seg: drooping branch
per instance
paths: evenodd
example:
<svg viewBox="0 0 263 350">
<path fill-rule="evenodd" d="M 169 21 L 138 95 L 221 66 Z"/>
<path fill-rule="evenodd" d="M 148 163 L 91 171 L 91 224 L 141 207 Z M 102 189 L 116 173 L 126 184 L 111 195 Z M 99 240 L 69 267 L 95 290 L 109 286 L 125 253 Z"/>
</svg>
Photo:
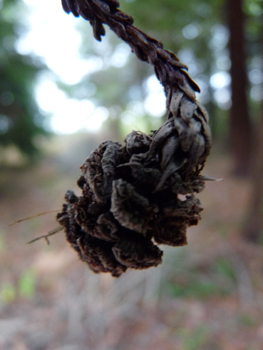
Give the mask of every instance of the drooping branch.
<svg viewBox="0 0 263 350">
<path fill-rule="evenodd" d="M 81 176 L 77 182 L 83 194 L 79 197 L 71 191 L 67 191 L 62 211 L 57 216 L 57 220 L 64 228 L 67 240 L 94 272 L 109 272 L 116 277 L 120 276 L 127 268 L 142 269 L 161 264 L 162 251 L 153 243 L 177 246 L 187 244 L 186 233 L 188 226 L 197 225 L 202 208 L 199 201 L 194 194 L 203 190 L 205 180 L 209 179 L 200 174 L 210 150 L 211 140 L 207 114 L 204 109 L 196 100 L 195 92 L 200 89 L 187 74 L 187 68 L 172 52 L 165 50 L 160 42 L 150 37 L 132 25 L 133 19 L 119 10 L 119 3 L 114 0 L 61 0 L 64 10 L 89 21 L 93 28 L 94 37 L 98 40 L 106 33 L 102 24 L 107 24 L 118 36 L 127 43 L 138 58 L 153 65 L 157 77 L 164 87 L 168 112 L 168 119 L 160 128 L 149 135 L 136 131 L 131 132 L 125 139 L 124 147 L 119 142 L 105 141 L 89 156 L 81 167 Z M 183 199 L 178 195 L 183 195 Z"/>
<path fill-rule="evenodd" d="M 130 46 L 133 53 L 141 60 L 149 63 L 154 66 L 155 72 L 157 77 L 165 88 L 177 84 L 180 89 L 185 92 L 190 99 L 194 101 L 195 97 L 194 91 L 200 92 L 198 85 L 190 78 L 186 71 L 188 69 L 186 65 L 181 62 L 175 54 L 170 51 L 164 49 L 162 43 L 151 37 L 133 25 L 133 18 L 120 10 L 118 1 L 112 0 L 62 0 L 63 9 L 68 13 L 72 12 L 76 17 L 80 15 L 85 19 L 89 21 L 93 29 L 94 37 L 101 42 L 101 36 L 105 35 L 105 31 L 103 24 L 108 25 L 116 34 L 120 38 Z"/>
</svg>

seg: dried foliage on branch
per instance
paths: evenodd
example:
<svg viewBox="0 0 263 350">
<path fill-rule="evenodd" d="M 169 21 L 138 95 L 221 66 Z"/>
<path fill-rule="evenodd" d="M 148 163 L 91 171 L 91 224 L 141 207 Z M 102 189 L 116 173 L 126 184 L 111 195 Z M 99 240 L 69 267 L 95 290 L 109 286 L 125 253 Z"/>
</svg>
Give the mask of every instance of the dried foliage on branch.
<svg viewBox="0 0 263 350">
<path fill-rule="evenodd" d="M 194 194 L 203 190 L 206 177 L 200 175 L 210 150 L 211 140 L 207 114 L 203 108 L 196 100 L 195 92 L 199 92 L 199 88 L 187 73 L 187 68 L 172 52 L 165 50 L 160 42 L 150 37 L 132 25 L 133 18 L 119 10 L 119 3 L 114 0 L 61 0 L 65 11 L 88 20 L 93 28 L 94 37 L 98 40 L 106 33 L 102 24 L 107 24 L 118 36 L 127 43 L 138 58 L 153 65 L 157 77 L 165 89 L 168 119 L 159 129 L 148 135 L 134 131 L 126 137 L 124 145 L 111 141 L 103 142 L 87 159 L 81 167 L 82 174 L 77 183 L 82 190 L 82 194 L 79 198 L 71 191 L 67 191 L 62 212 L 57 215 L 57 220 L 65 229 L 67 240 L 94 272 L 110 272 L 113 276 L 118 277 L 129 268 L 142 269 L 161 264 L 163 252 L 153 243 L 179 246 L 187 244 L 186 233 L 188 226 L 197 224 L 202 210 L 200 203 Z"/>
</svg>

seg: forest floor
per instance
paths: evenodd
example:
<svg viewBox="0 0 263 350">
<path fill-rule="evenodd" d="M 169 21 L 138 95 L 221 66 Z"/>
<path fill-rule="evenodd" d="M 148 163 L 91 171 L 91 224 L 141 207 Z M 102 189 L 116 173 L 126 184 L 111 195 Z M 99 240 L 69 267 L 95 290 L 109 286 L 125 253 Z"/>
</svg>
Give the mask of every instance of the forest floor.
<svg viewBox="0 0 263 350">
<path fill-rule="evenodd" d="M 164 260 L 161 266 L 143 271 L 129 271 L 118 279 L 106 274 L 93 274 L 69 246 L 62 231 L 51 237 L 49 246 L 43 239 L 27 246 L 27 241 L 44 234 L 56 227 L 55 213 L 35 218 L 9 227 L 5 226 L 19 219 L 46 211 L 60 209 L 65 191 L 71 189 L 79 193 L 76 183 L 79 173 L 79 166 L 101 140 L 91 137 L 86 141 L 78 136 L 50 140 L 47 156 L 29 169 L 2 169 L 0 180 L 0 210 L 1 214 L 0 241 L 0 349 L 7 350 L 178 350 L 263 350 L 263 246 L 249 244 L 242 239 L 240 233 L 249 206 L 250 182 L 231 176 L 231 158 L 218 150 L 210 156 L 204 174 L 224 179 L 219 182 L 208 182 L 205 190 L 199 196 L 204 210 L 199 225 L 188 229 L 188 246 L 178 248 L 164 248 Z"/>
</svg>

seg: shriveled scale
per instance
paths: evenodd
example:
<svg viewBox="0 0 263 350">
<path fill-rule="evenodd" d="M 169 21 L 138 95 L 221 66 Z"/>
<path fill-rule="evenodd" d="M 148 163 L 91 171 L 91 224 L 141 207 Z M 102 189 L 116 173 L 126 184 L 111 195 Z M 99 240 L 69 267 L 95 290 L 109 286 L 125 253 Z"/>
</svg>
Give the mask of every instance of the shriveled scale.
<svg viewBox="0 0 263 350">
<path fill-rule="evenodd" d="M 116 34 L 130 46 L 133 53 L 141 60 L 153 65 L 157 77 L 163 86 L 166 97 L 166 103 L 168 114 L 167 121 L 157 130 L 147 135 L 139 131 L 133 131 L 125 137 L 124 144 L 112 141 L 105 141 L 92 152 L 81 167 L 81 175 L 77 183 L 83 193 L 78 197 L 71 191 L 67 191 L 62 211 L 57 215 L 57 220 L 64 228 L 67 240 L 94 272 L 110 272 L 113 276 L 118 277 L 129 268 L 142 269 L 159 265 L 162 261 L 163 254 L 158 245 L 181 246 L 187 244 L 186 232 L 188 227 L 198 223 L 202 209 L 199 201 L 195 194 L 203 190 L 206 178 L 201 173 L 211 146 L 211 139 L 207 113 L 197 101 L 195 93 L 200 89 L 187 73 L 187 67 L 171 52 L 164 49 L 162 44 L 133 26 L 133 18 L 119 10 L 119 3 L 115 0 L 62 0 L 62 6 L 67 13 L 72 12 L 74 16 L 81 16 L 90 22 L 95 38 L 100 41 L 105 32 L 103 24 L 107 24 Z"/>
</svg>

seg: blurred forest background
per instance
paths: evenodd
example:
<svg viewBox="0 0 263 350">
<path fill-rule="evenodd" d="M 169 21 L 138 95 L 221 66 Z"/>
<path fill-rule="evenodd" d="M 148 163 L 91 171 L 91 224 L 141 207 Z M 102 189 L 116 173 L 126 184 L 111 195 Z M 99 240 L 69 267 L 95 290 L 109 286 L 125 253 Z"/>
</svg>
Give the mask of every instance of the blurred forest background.
<svg viewBox="0 0 263 350">
<path fill-rule="evenodd" d="M 46 246 L 44 241 L 26 245 L 32 238 L 45 234 L 56 226 L 55 213 L 40 217 L 9 227 L 11 222 L 49 210 L 59 210 L 66 190 L 71 189 L 79 193 L 76 183 L 79 173 L 79 167 L 94 148 L 107 139 L 122 141 L 127 133 L 134 129 L 148 132 L 159 127 L 166 117 L 164 93 L 150 66 L 137 60 L 126 45 L 107 30 L 102 42 L 95 42 L 89 23 L 63 13 L 60 1 L 48 0 L 43 8 L 32 0 L 0 0 L 0 210 L 1 214 L 0 237 L 0 348 L 13 350 L 105 350 L 160 350 L 261 350 L 263 341 L 263 202 L 263 0 L 164 0 L 160 1 L 140 0 L 120 0 L 121 9 L 134 17 L 136 26 L 163 43 L 164 47 L 174 52 L 189 68 L 189 75 L 200 85 L 201 93 L 198 98 L 208 111 L 213 134 L 213 148 L 204 173 L 224 180 L 208 183 L 200 198 L 204 210 L 200 224 L 188 231 L 189 246 L 179 248 L 165 248 L 164 261 L 160 267 L 142 271 L 130 271 L 117 280 L 105 274 L 96 276 L 81 262 L 60 233 L 51 238 L 51 245 Z"/>
</svg>

